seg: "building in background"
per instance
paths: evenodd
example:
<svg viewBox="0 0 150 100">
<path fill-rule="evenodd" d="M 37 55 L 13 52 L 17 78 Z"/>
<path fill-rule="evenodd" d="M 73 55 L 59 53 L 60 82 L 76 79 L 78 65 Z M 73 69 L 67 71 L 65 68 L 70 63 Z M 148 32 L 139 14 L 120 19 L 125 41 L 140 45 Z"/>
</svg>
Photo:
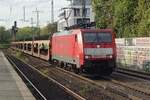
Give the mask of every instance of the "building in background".
<svg viewBox="0 0 150 100">
<path fill-rule="evenodd" d="M 70 3 L 67 7 L 62 8 L 58 17 L 59 17 L 58 24 L 58 31 L 61 31 L 65 29 L 65 27 L 70 27 L 76 25 L 80 25 L 82 23 L 89 23 L 94 22 L 94 13 L 92 9 L 92 3 L 91 1 L 93 0 L 67 0 L 71 2 Z"/>
</svg>

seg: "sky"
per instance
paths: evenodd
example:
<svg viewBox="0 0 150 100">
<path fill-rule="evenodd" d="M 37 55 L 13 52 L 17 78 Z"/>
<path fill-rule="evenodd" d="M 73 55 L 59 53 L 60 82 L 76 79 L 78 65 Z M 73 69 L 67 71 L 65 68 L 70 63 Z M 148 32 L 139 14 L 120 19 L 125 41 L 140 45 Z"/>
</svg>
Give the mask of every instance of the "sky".
<svg viewBox="0 0 150 100">
<path fill-rule="evenodd" d="M 51 0 L 0 0 L 0 26 L 5 26 L 7 28 L 11 28 L 15 20 L 16 21 L 17 21 L 19 27 L 31 26 L 31 18 L 33 18 L 34 26 L 36 26 L 36 13 L 34 12 L 36 9 L 37 8 L 40 12 L 40 19 L 39 23 L 41 28 L 51 21 Z M 68 0 L 54 0 L 54 17 L 56 22 L 58 19 L 58 17 L 57 17 L 59 13 L 61 8 L 66 6 L 70 3 L 66 1 Z M 25 7 L 25 19 L 28 21 L 24 22 L 22 21 L 23 17 L 23 7 Z"/>
</svg>

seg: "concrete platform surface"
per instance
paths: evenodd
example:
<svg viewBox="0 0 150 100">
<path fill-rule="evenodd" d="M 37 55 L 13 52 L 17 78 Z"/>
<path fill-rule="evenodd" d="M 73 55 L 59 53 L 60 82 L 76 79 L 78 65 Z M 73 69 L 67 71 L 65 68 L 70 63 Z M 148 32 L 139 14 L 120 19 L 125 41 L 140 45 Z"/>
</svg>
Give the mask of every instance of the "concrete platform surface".
<svg viewBox="0 0 150 100">
<path fill-rule="evenodd" d="M 25 84 L 22 80 L 18 75 L 9 62 L 4 55 L 2 51 L 0 51 L 0 100 L 35 100 L 34 96 L 31 93 Z"/>
</svg>

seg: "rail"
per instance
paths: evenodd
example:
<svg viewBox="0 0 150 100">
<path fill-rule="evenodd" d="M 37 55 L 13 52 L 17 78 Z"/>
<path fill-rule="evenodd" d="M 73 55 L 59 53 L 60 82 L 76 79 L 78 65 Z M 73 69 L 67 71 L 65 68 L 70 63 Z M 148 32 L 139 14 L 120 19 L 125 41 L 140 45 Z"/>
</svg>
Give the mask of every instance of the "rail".
<svg viewBox="0 0 150 100">
<path fill-rule="evenodd" d="M 139 78 L 146 79 L 146 80 L 150 80 L 150 74 L 148 73 L 143 72 L 139 71 L 131 70 L 123 68 L 117 68 L 116 71 L 118 73 L 120 73 L 132 76 Z"/>
<path fill-rule="evenodd" d="M 13 66 L 14 68 L 15 66 L 15 69 L 22 75 L 20 76 L 24 76 L 22 77 L 35 89 L 33 90 L 37 90 L 36 91 L 40 96 L 42 99 L 43 100 L 48 100 L 46 98 L 36 87 L 30 80 L 31 79 L 28 79 L 24 73 L 20 70 L 12 59 L 11 57 L 7 56 L 6 57 Z"/>
</svg>

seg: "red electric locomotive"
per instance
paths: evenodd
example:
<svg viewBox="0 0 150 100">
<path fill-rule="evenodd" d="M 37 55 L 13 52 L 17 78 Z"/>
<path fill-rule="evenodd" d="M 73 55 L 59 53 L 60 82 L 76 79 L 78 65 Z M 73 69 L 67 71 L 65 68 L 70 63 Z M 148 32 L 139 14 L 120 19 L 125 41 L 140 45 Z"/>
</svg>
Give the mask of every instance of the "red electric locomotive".
<svg viewBox="0 0 150 100">
<path fill-rule="evenodd" d="M 115 36 L 112 30 L 106 29 L 77 29 L 75 30 L 65 31 L 57 33 L 54 34 L 52 38 L 52 56 L 51 60 L 53 60 L 56 64 L 56 62 L 60 64 L 62 65 L 60 66 L 70 66 L 77 71 L 86 71 L 92 73 L 96 73 L 104 75 L 108 75 L 111 74 L 114 69 L 116 65 L 116 51 Z"/>
</svg>

